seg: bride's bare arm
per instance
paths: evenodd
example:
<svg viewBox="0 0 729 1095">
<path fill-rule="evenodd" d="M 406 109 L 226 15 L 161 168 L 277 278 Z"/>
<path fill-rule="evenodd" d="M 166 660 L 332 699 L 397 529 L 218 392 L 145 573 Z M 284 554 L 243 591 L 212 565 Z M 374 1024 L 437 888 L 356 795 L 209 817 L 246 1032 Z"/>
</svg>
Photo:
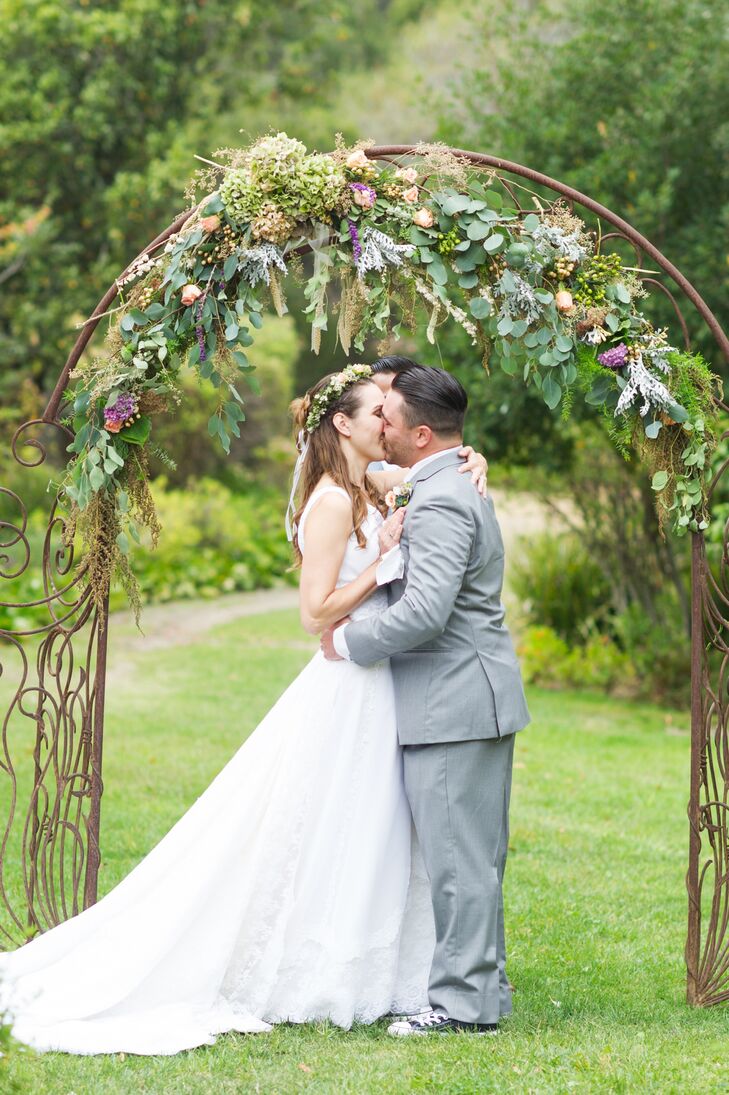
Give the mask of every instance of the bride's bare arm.
<svg viewBox="0 0 729 1095">
<path fill-rule="evenodd" d="M 318 634 L 347 615 L 371 594 L 377 586 L 376 571 L 379 559 L 368 566 L 357 578 L 338 589 L 336 584 L 352 527 L 352 512 L 350 503 L 341 495 L 330 492 L 318 501 L 307 516 L 305 534 L 305 552 L 302 563 L 300 585 L 300 611 L 302 626 L 310 634 Z M 393 546 L 399 541 L 404 511 L 400 511 L 385 522 L 380 531 L 381 551 Z"/>
</svg>

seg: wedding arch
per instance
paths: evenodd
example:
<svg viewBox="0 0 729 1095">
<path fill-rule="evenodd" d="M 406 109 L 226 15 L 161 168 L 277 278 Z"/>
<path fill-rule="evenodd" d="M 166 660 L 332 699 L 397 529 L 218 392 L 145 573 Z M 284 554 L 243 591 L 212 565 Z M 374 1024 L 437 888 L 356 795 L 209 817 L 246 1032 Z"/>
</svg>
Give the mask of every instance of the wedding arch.
<svg viewBox="0 0 729 1095">
<path fill-rule="evenodd" d="M 651 475 L 661 520 L 692 539 L 691 768 L 689 802 L 687 1001 L 696 1006 L 729 1000 L 729 697 L 729 524 L 723 531 L 720 563 L 710 566 L 703 537 L 728 459 L 709 473 L 709 458 L 723 434 L 720 386 L 701 356 L 693 353 L 677 293 L 697 310 L 729 363 L 729 340 L 693 284 L 627 221 L 589 197 L 533 169 L 485 154 L 435 145 L 377 146 L 364 142 L 319 155 L 281 133 L 208 162 L 193 184 L 205 195 L 157 236 L 114 281 L 84 325 L 41 418 L 21 423 L 11 439 L 12 457 L 30 476 L 59 445 L 68 469 L 50 505 L 47 527 L 37 551 L 29 532 L 28 509 L 16 491 L 0 486 L 0 497 L 14 515 L 0 522 L 0 608 L 43 610 L 45 619 L 2 629 L 0 812 L 0 947 L 13 946 L 92 905 L 97 896 L 109 585 L 114 570 L 138 608 L 128 543 L 145 523 L 155 541 L 158 529 L 148 490 L 146 451 L 154 419 L 176 399 L 175 375 L 185 361 L 219 390 L 219 403 L 208 430 L 227 450 L 243 416 L 238 377 L 254 382 L 247 353 L 267 305 L 283 314 L 287 276 L 303 279 L 314 351 L 334 314 L 343 360 L 364 350 L 366 340 L 417 325 L 425 308 L 428 338 L 444 320 L 461 324 L 488 371 L 497 367 L 537 388 L 552 410 L 577 391 L 610 420 L 619 443 L 636 445 Z M 656 330 L 639 306 L 646 292 L 663 294 L 671 304 L 682 346 L 672 346 L 667 330 Z M 12 600 L 12 583 L 34 564 L 41 574 L 42 596 Z M 95 330 L 106 315 L 111 321 L 103 349 L 80 363 Z"/>
</svg>

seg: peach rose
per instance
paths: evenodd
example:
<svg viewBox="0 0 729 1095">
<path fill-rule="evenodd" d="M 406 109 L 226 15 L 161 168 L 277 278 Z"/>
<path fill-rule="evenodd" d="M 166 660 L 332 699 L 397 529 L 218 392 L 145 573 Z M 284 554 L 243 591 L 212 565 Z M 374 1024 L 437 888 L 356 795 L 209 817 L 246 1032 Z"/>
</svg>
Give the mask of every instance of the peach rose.
<svg viewBox="0 0 729 1095">
<path fill-rule="evenodd" d="M 385 498 L 385 505 L 390 509 L 394 509 L 396 506 L 396 495 L 394 490 L 391 490 L 386 493 Z"/>
<path fill-rule="evenodd" d="M 202 291 L 196 284 L 187 284 L 182 288 L 181 298 L 182 304 L 188 306 L 194 304 L 202 295 Z"/>
<path fill-rule="evenodd" d="M 396 177 L 400 178 L 411 184 L 416 183 L 418 176 L 417 172 L 414 168 L 410 167 L 404 169 L 400 168 L 395 173 Z"/>
<path fill-rule="evenodd" d="M 432 211 L 422 206 L 413 216 L 413 222 L 421 228 L 429 228 L 433 226 L 434 222 L 434 217 Z"/>
<path fill-rule="evenodd" d="M 123 423 L 116 421 L 106 421 L 105 419 L 104 427 L 107 431 L 113 433 L 117 433 L 121 430 Z"/>
<path fill-rule="evenodd" d="M 419 192 L 417 186 L 413 186 L 407 190 L 403 192 L 402 196 L 405 201 L 412 204 L 418 201 L 419 197 Z"/>
<path fill-rule="evenodd" d="M 371 191 L 367 190 L 353 190 L 353 202 L 361 208 L 366 210 L 370 209 L 374 206 L 375 200 Z"/>
<path fill-rule="evenodd" d="M 201 219 L 200 223 L 202 228 L 207 234 L 211 234 L 219 229 L 222 221 L 218 215 L 211 215 Z"/>
<path fill-rule="evenodd" d="M 362 149 L 357 149 L 349 155 L 346 161 L 346 167 L 352 170 L 356 170 L 370 167 L 370 162 Z"/>
<path fill-rule="evenodd" d="M 573 299 L 571 293 L 566 290 L 559 290 L 555 296 L 555 302 L 557 307 L 560 312 L 567 312 L 571 311 L 574 305 Z"/>
</svg>

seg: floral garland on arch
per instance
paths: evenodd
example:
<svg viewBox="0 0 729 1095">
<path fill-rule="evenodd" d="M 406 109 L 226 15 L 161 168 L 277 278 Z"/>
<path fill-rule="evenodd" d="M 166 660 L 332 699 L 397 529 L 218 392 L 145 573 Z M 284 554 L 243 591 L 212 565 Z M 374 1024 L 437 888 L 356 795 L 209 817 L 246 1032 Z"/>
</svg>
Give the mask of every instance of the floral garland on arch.
<svg viewBox="0 0 729 1095">
<path fill-rule="evenodd" d="M 248 351 L 269 300 L 278 314 L 286 312 L 285 278 L 304 277 L 312 348 L 318 353 L 322 331 L 334 324 L 344 356 L 374 335 L 398 337 L 402 327 L 414 330 L 424 307 L 429 341 L 440 323 L 450 319 L 463 326 L 487 369 L 496 366 L 538 388 L 549 408 L 568 411 L 576 390 L 611 420 L 617 441 L 635 443 L 651 469 L 661 516 L 679 532 L 707 528 L 704 470 L 715 439 L 714 397 L 719 383 L 701 358 L 670 346 L 666 331 L 655 330 L 636 304 L 645 293 L 636 270 L 624 266 L 619 255 L 603 251 L 600 240 L 561 200 L 548 204 L 535 196 L 533 212 L 519 212 L 499 187 L 497 173 L 477 171 L 440 146 L 417 146 L 414 156 L 401 163 L 380 164 L 366 157 L 366 142 L 328 154 L 310 153 L 302 143 L 281 132 L 258 140 L 246 149 L 226 150 L 193 180 L 191 193 L 207 193 L 181 231 L 135 262 L 118 282 L 122 306 L 115 311 L 103 354 L 75 370 L 72 456 L 62 487 L 73 506 L 66 536 L 71 539 L 79 519 L 91 556 L 90 579 L 96 598 L 103 596 L 115 564 L 137 609 L 136 587 L 127 560 L 130 536 L 139 541 L 139 523 L 149 527 L 154 543 L 159 530 L 148 488 L 146 452 L 150 445 L 152 417 L 181 400 L 178 372 L 185 361 L 219 390 L 219 404 L 207 427 L 227 452 L 245 417 L 238 385 L 241 376 L 257 391 Z M 300 256 L 308 248 L 314 253 L 313 272 L 305 278 Z"/>
</svg>

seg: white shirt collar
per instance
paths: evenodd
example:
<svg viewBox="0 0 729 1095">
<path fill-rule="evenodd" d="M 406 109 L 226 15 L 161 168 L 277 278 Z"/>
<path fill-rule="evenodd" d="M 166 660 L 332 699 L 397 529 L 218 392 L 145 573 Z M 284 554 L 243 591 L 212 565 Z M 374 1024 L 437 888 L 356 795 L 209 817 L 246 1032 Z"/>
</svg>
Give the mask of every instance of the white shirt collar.
<svg viewBox="0 0 729 1095">
<path fill-rule="evenodd" d="M 409 472 L 409 476 L 413 476 L 416 472 L 420 470 L 429 463 L 448 454 L 458 453 L 463 446 L 459 444 L 460 445 L 433 453 L 425 457 L 412 466 Z"/>
</svg>

